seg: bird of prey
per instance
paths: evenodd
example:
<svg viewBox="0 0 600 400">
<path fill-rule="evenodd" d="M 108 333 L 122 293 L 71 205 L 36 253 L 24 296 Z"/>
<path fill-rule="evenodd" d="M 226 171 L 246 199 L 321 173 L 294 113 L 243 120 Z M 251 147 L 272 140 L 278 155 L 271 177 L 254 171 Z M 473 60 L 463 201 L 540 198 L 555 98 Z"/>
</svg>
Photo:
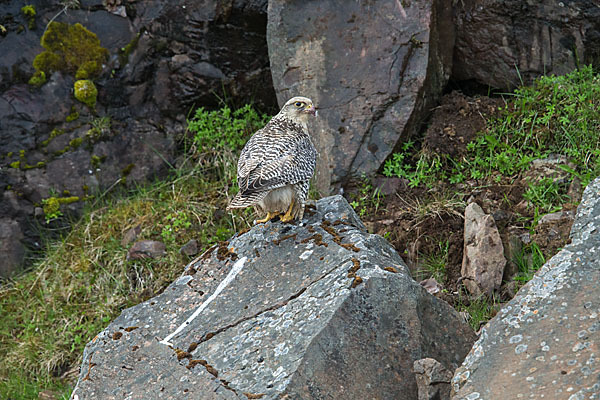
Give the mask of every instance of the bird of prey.
<svg viewBox="0 0 600 400">
<path fill-rule="evenodd" d="M 309 182 L 314 172 L 316 162 L 317 152 L 309 136 L 307 125 L 309 116 L 316 115 L 316 109 L 311 100 L 305 97 L 294 97 L 287 101 L 278 114 L 272 118 L 266 126 L 254 133 L 242 150 L 238 163 L 237 170 L 239 191 L 226 209 L 243 208 L 253 205 L 258 215 L 265 217 L 255 222 L 264 223 L 279 215 L 282 222 L 288 222 L 295 219 L 302 220 L 309 187 Z"/>
</svg>

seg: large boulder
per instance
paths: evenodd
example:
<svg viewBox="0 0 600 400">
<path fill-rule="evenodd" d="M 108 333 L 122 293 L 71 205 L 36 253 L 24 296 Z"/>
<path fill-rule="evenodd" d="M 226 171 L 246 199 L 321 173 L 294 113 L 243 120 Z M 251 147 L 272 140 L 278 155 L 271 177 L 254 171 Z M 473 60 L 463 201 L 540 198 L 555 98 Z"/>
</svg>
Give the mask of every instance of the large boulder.
<svg viewBox="0 0 600 400">
<path fill-rule="evenodd" d="M 452 77 L 456 80 L 473 80 L 487 86 L 504 89 L 514 88 L 522 83 L 529 84 L 535 78 L 545 74 L 561 75 L 571 71 L 582 63 L 598 65 L 600 61 L 600 9 L 597 0 L 556 1 L 552 0 L 533 1 L 511 0 L 462 0 L 456 3 L 456 42 Z"/>
<path fill-rule="evenodd" d="M 383 238 L 368 234 L 353 210 L 341 196 L 322 199 L 307 210 L 303 226 L 278 223 L 261 224 L 227 242 L 221 243 L 187 266 L 185 273 L 160 295 L 125 311 L 86 346 L 79 379 L 72 399 L 147 399 L 152 398 L 177 399 L 183 397 L 209 399 L 283 398 L 298 399 L 347 398 L 416 399 L 418 395 L 413 365 L 416 360 L 432 358 L 451 371 L 459 365 L 474 340 L 474 332 L 449 305 L 430 295 L 411 278 L 402 260 Z"/>
<path fill-rule="evenodd" d="M 24 246 L 38 250 L 39 240 L 32 219 L 43 216 L 43 200 L 63 197 L 60 212 L 76 216 L 83 207 L 83 199 L 98 192 L 123 185 L 131 185 L 159 175 L 175 162 L 176 139 L 184 134 L 186 118 L 195 106 L 219 106 L 219 97 L 239 106 L 252 99 L 255 104 L 269 108 L 275 106 L 275 96 L 272 88 L 266 39 L 267 0 L 213 0 L 194 2 L 160 0 L 139 2 L 104 1 L 94 0 L 81 2 L 81 7 L 64 11 L 65 2 L 31 0 L 36 14 L 32 20 L 21 11 L 22 1 L 3 1 L 0 34 L 0 193 L 0 199 L 9 195 L 14 202 L 0 206 L 0 231 L 9 232 L 17 222 L 23 234 L 3 238 L 3 248 L 13 249 L 0 270 L 0 276 L 8 276 L 24 258 Z M 39 41 L 50 20 L 73 25 L 79 23 L 95 34 L 109 55 L 99 76 L 93 79 L 99 93 L 95 109 L 90 109 L 73 97 L 75 77 L 68 70 L 48 73 L 47 82 L 38 89 L 27 83 L 34 72 L 33 60 L 43 49 Z"/>
<path fill-rule="evenodd" d="M 503 398 L 596 399 L 600 393 L 600 363 L 597 358 L 600 351 L 600 285 L 600 195 L 600 179 L 597 179 L 586 188 L 571 231 L 571 242 L 547 262 L 517 294 L 483 329 L 480 337 L 453 378 L 454 399 L 494 399 L 501 393 Z"/>
<path fill-rule="evenodd" d="M 317 188 L 322 192 L 328 192 L 332 184 L 344 183 L 349 177 L 376 172 L 396 146 L 415 133 L 448 80 L 451 68 L 454 40 L 450 5 L 447 1 L 419 2 L 381 1 L 375 6 L 369 2 L 344 2 L 343 8 L 338 1 L 324 0 L 305 2 L 291 2 L 284 0 L 269 1 L 267 36 L 273 81 L 279 105 L 295 95 L 311 97 L 320 112 L 312 127 L 316 146 L 320 154 L 316 172 Z"/>
</svg>

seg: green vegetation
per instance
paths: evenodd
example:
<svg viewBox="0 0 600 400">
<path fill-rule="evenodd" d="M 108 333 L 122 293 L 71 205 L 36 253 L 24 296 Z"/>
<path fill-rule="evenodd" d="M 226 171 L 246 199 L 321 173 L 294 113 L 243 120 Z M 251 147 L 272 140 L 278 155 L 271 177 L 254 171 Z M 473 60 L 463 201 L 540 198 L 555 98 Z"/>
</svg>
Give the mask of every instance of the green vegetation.
<svg viewBox="0 0 600 400">
<path fill-rule="evenodd" d="M 36 13 L 35 6 L 31 5 L 26 5 L 21 8 L 21 12 L 27 17 L 28 21 L 28 25 L 29 29 L 34 29 L 35 27 L 35 19 Z"/>
<path fill-rule="evenodd" d="M 438 283 L 443 284 L 446 280 L 446 265 L 448 261 L 449 240 L 437 242 L 437 249 L 433 252 L 429 254 L 421 254 L 422 258 L 419 263 L 419 270 L 417 271 L 415 279 L 419 281 L 429 278 L 434 278 Z"/>
<path fill-rule="evenodd" d="M 514 255 L 514 261 L 518 268 L 518 275 L 514 278 L 518 283 L 524 284 L 533 278 L 534 273 L 541 268 L 546 262 L 545 258 L 540 248 L 536 243 L 532 242 L 522 248 L 520 252 Z"/>
<path fill-rule="evenodd" d="M 404 200 L 411 215 L 428 215 L 432 212 L 456 213 L 465 207 L 450 199 L 462 199 L 460 192 L 466 188 L 484 188 L 498 185 L 521 188 L 523 207 L 518 221 L 533 234 L 542 215 L 558 211 L 573 201 L 567 194 L 570 185 L 575 178 L 584 186 L 600 174 L 600 76 L 588 65 L 564 76 L 548 76 L 537 79 L 534 84 L 504 95 L 506 101 L 495 117 L 487 120 L 486 129 L 465 146 L 463 155 L 457 158 L 431 151 L 416 141 L 408 141 L 385 162 L 382 172 L 387 176 L 394 176 L 406 179 L 410 187 L 419 189 L 425 194 L 416 200 Z M 518 273 L 514 279 L 520 285 L 529 281 L 545 261 L 542 249 L 534 242 L 524 247 L 514 261 L 518 267 Z M 440 249 L 421 254 L 417 274 L 421 277 L 431 276 L 443 279 L 444 251 L 440 244 Z M 476 329 L 492 315 L 494 299 L 483 298 L 465 302 L 461 307 L 472 315 L 471 325 Z M 550 175 L 540 176 L 530 171 L 535 159 L 556 158 L 557 155 L 568 161 L 559 167 L 567 178 Z M 506 193 L 505 203 L 512 211 L 520 200 L 510 199 Z M 445 191 L 452 192 L 453 196 L 439 196 Z M 358 200 L 355 206 L 359 212 L 362 206 Z M 439 202 L 432 201 L 435 196 L 442 197 Z"/>
<path fill-rule="evenodd" d="M 538 207 L 538 210 L 547 213 L 555 212 L 560 210 L 563 203 L 569 201 L 569 197 L 565 194 L 568 188 L 568 185 L 560 185 L 551 178 L 546 177 L 541 179 L 536 183 L 528 183 L 528 188 L 522 197 Z"/>
<path fill-rule="evenodd" d="M 91 128 L 86 133 L 86 137 L 89 142 L 93 144 L 97 142 L 107 135 L 110 131 L 111 127 L 111 119 L 107 116 L 103 116 L 105 117 L 95 118 L 90 121 Z"/>
<path fill-rule="evenodd" d="M 51 22 L 41 39 L 41 44 L 46 50 L 39 54 L 33 60 L 33 65 L 37 72 L 32 78 L 37 77 L 32 84 L 41 82 L 47 76 L 54 71 L 62 71 L 72 74 L 77 80 L 87 80 L 96 77 L 101 71 L 102 65 L 108 58 L 108 50 L 102 47 L 97 36 L 78 23 L 73 25 L 57 22 Z"/>
<path fill-rule="evenodd" d="M 71 122 L 78 119 L 80 115 L 79 114 L 76 109 L 73 108 L 75 107 L 72 107 L 71 112 L 66 118 L 66 122 Z"/>
<path fill-rule="evenodd" d="M 119 55 L 120 66 L 123 67 L 127 64 L 130 55 L 137 46 L 141 35 L 139 32 L 125 47 L 121 48 Z"/>
<path fill-rule="evenodd" d="M 383 202 L 384 196 L 378 188 L 374 189 L 369 179 L 363 176 L 359 183 L 358 191 L 354 198 L 350 203 L 350 204 L 361 218 L 366 215 L 368 209 L 378 210 Z"/>
<path fill-rule="evenodd" d="M 178 250 L 191 239 L 196 239 L 202 251 L 222 240 L 227 240 L 234 232 L 251 224 L 251 211 L 223 215 L 231 182 L 235 175 L 237 156 L 242 143 L 269 118 L 246 106 L 241 111 L 231 112 L 226 108 L 215 112 L 201 111 L 196 113 L 188 131 L 193 141 L 180 168 L 174 169 L 169 179 L 133 190 L 121 199 L 107 195 L 99 195 L 83 217 L 60 242 L 49 244 L 45 257 L 30 271 L 0 285 L 0 398 L 37 399 L 39 390 L 53 390 L 68 398 L 85 345 L 124 309 L 156 295 L 179 276 L 190 259 Z M 127 231 L 139 226 L 141 230 L 137 240 L 150 239 L 164 241 L 168 252 L 162 259 L 126 260 L 128 246 L 120 242 Z M 59 216 L 61 203 L 70 198 L 52 196 L 43 202 L 47 219 Z M 210 125 L 223 135 L 214 141 L 200 128 Z M 220 143 L 219 151 L 213 151 L 214 142 Z M 64 372 L 72 380 L 61 378 Z"/>
<path fill-rule="evenodd" d="M 36 71 L 33 76 L 29 79 L 28 84 L 37 87 L 41 87 L 46 81 L 46 75 L 44 71 Z"/>
<path fill-rule="evenodd" d="M 473 299 L 465 299 L 464 296 L 459 294 L 459 303 L 455 306 L 458 311 L 468 314 L 468 322 L 472 328 L 476 332 L 496 314 L 496 308 L 499 303 L 493 298 L 490 300 L 483 296 Z"/>
<path fill-rule="evenodd" d="M 423 150 L 416 157 L 411 157 L 412 142 L 405 143 L 401 152 L 395 154 L 385 163 L 383 171 L 386 176 L 396 176 L 408 179 L 412 187 L 421 186 L 433 187 L 437 182 L 459 183 L 467 179 L 490 179 L 498 181 L 503 177 L 513 178 L 526 171 L 534 159 L 546 158 L 552 153 L 564 155 L 577 166 L 573 171 L 567 166 L 562 167 L 576 176 L 584 178 L 584 185 L 600 173 L 600 78 L 589 65 L 564 76 L 548 76 L 539 78 L 533 86 L 518 89 L 512 94 L 506 95 L 513 97 L 513 102 L 502 109 L 498 117 L 488 121 L 487 131 L 467 145 L 468 154 L 459 161 L 443 155 L 433 155 Z M 541 194 L 534 185 L 528 195 L 535 206 L 547 211 L 559 206 L 564 199 L 564 188 L 548 187 L 548 182 L 535 185 L 546 185 Z"/>
<path fill-rule="evenodd" d="M 233 111 L 227 106 L 217 111 L 207 111 L 203 108 L 199 108 L 192 119 L 188 121 L 189 130 L 195 133 L 194 142 L 200 152 L 214 152 L 231 150 L 236 151 L 240 151 L 257 126 L 264 126 L 271 117 L 257 113 L 251 106 L 247 105 L 239 109 Z"/>
<path fill-rule="evenodd" d="M 55 197 L 53 196 L 46 199 L 42 199 L 43 210 L 47 223 L 54 219 L 59 217 L 63 215 L 60 209 L 61 204 L 69 204 L 83 200 L 76 196 L 64 197 Z"/>
<path fill-rule="evenodd" d="M 58 22 L 52 22 L 44 34 L 41 39 L 41 45 L 47 50 L 38 55 L 34 60 L 34 67 L 38 70 L 49 72 L 55 70 L 62 70 L 74 74 L 76 77 L 78 72 L 83 73 L 80 69 L 85 71 L 88 78 L 94 76 L 99 73 L 103 62 L 108 58 L 108 50 L 102 47 L 99 40 L 96 35 L 88 30 L 80 24 L 71 25 Z"/>
<path fill-rule="evenodd" d="M 65 133 L 64 130 L 55 128 L 51 131 L 49 136 L 48 139 L 45 140 L 41 142 L 42 146 L 46 147 L 52 139 Z"/>
<path fill-rule="evenodd" d="M 79 80 L 75 81 L 74 86 L 74 94 L 76 99 L 92 108 L 94 108 L 96 104 L 97 96 L 98 92 L 96 87 L 94 83 L 90 80 Z"/>
</svg>

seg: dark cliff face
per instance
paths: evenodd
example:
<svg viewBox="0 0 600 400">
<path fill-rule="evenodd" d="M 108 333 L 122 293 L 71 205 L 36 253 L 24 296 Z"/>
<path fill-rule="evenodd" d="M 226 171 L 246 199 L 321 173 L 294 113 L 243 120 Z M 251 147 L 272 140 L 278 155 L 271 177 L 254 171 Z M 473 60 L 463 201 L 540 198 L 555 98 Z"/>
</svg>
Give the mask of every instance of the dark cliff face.
<svg viewBox="0 0 600 400">
<path fill-rule="evenodd" d="M 177 138 L 184 134 L 186 116 L 198 106 L 217 107 L 222 99 L 233 105 L 251 103 L 268 110 L 277 106 L 271 81 L 266 40 L 266 1 L 216 1 L 199 3 L 179 1 L 111 2 L 83 1 L 80 7 L 66 10 L 57 2 L 31 1 L 32 8 L 25 15 L 22 2 L 12 1 L 4 2 L 0 19 L 0 151 L 0 231 L 3 237 L 0 250 L 11 255 L 0 272 L 4 276 L 19 264 L 24 253 L 24 242 L 35 249 L 37 240 L 31 222 L 36 218 L 44 222 L 44 202 L 51 198 L 59 199 L 61 212 L 78 214 L 83 201 L 66 201 L 65 197 L 82 199 L 121 180 L 130 184 L 161 174 L 174 159 Z M 79 24 L 91 33 L 109 53 L 96 73 L 83 78 L 76 67 L 46 67 L 42 78 L 33 66 L 37 55 L 57 46 L 39 44 L 50 20 L 72 26 Z M 82 50 L 75 45 L 78 39 L 65 35 L 57 38 L 66 50 L 58 53 L 59 62 Z M 96 87 L 89 98 L 78 92 L 81 87 Z M 89 79 L 94 85 L 75 84 L 82 79 Z"/>
<path fill-rule="evenodd" d="M 460 3 L 455 11 L 456 15 L 455 19 L 457 36 L 454 55 L 453 80 L 472 80 L 484 85 L 504 89 L 511 89 L 523 83 L 529 84 L 538 76 L 546 74 L 562 75 L 571 71 L 579 65 L 589 64 L 598 65 L 600 61 L 600 8 L 596 0 L 577 0 L 560 2 L 549 0 L 530 2 L 516 0 L 492 0 L 478 1 L 468 0 Z"/>
</svg>

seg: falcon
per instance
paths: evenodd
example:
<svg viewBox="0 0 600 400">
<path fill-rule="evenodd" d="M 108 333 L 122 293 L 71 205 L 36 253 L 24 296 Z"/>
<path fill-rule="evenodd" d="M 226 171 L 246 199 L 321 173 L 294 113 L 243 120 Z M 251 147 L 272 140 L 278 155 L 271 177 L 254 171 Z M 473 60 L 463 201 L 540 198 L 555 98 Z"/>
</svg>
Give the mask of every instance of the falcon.
<svg viewBox="0 0 600 400">
<path fill-rule="evenodd" d="M 311 100 L 305 97 L 294 97 L 287 101 L 278 114 L 271 119 L 263 128 L 254 133 L 242 150 L 237 167 L 237 172 L 239 191 L 226 210 L 253 206 L 258 215 L 265 217 L 254 222 L 263 224 L 279 215 L 282 222 L 302 219 L 309 188 L 309 182 L 314 172 L 317 156 L 317 152 L 310 138 L 307 127 L 308 117 L 316 115 L 316 109 Z"/>
</svg>

